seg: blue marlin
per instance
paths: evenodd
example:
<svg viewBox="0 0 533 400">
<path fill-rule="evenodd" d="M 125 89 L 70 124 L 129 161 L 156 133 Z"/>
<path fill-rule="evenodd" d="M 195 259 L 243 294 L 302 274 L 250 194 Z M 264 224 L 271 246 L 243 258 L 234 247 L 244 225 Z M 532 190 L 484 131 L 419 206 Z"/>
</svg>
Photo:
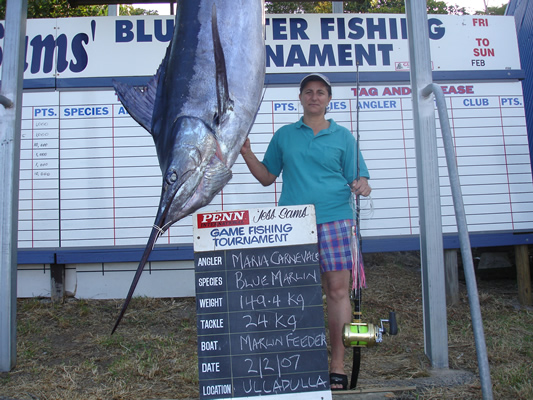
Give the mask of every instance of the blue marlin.
<svg viewBox="0 0 533 400">
<path fill-rule="evenodd" d="M 118 82 L 113 82 L 119 98 L 131 116 L 152 135 L 163 177 L 160 201 L 152 230 L 125 301 L 112 333 L 116 330 L 127 308 L 155 242 L 172 224 L 211 202 L 232 177 L 231 169 L 252 126 L 261 102 L 265 75 L 264 18 L 263 0 L 181 0 L 178 5 L 173 36 L 161 65 L 146 87 L 141 89 Z"/>
</svg>

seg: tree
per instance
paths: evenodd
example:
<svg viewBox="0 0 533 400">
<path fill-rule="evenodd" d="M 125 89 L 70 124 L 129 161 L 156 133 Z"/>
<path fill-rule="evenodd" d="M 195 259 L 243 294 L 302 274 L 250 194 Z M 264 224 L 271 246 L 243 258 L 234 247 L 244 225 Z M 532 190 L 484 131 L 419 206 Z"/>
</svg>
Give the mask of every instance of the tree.
<svg viewBox="0 0 533 400">
<path fill-rule="evenodd" d="M 330 13 L 332 9 L 331 6 L 331 2 L 322 1 L 308 2 L 279 2 L 273 3 L 267 0 L 265 4 L 265 9 L 267 13 L 273 14 L 292 13 Z"/>
<path fill-rule="evenodd" d="M 506 7 L 507 9 L 507 4 L 503 4 L 500 6 L 487 7 L 487 11 L 477 11 L 476 10 L 475 15 L 505 15 Z"/>
<path fill-rule="evenodd" d="M 131 5 L 124 4 L 120 4 L 119 11 L 119 15 L 122 16 L 144 15 L 158 15 L 158 12 L 155 10 L 148 10 L 140 8 L 136 8 Z M 107 8 L 106 10 L 106 15 L 107 13 Z"/>
<path fill-rule="evenodd" d="M 405 13 L 405 0 L 360 0 L 358 1 L 344 1 L 344 10 L 348 13 Z M 318 1 L 314 2 L 290 2 L 274 3 L 266 1 L 266 11 L 273 14 L 282 13 L 330 13 L 332 9 L 331 2 Z M 457 5 L 447 5 L 445 1 L 433 0 L 427 0 L 427 7 L 428 13 L 435 14 L 450 14 L 467 15 L 465 8 Z"/>
<path fill-rule="evenodd" d="M 67 0 L 28 0 L 28 7 L 27 18 L 53 18 L 72 17 L 95 16 L 103 16 L 107 15 L 108 5 L 102 5 L 71 7 Z M 119 15 L 156 15 L 158 11 L 147 10 L 136 8 L 130 5 L 120 5 Z M 0 0 L 0 20 L 5 20 L 6 4 L 6 0 Z"/>
</svg>

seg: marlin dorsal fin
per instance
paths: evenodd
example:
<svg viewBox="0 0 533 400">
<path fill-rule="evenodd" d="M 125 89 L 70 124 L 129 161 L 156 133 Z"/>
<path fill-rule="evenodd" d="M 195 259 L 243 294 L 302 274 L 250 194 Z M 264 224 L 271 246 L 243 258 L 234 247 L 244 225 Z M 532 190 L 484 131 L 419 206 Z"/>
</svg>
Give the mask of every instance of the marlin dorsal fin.
<svg viewBox="0 0 533 400">
<path fill-rule="evenodd" d="M 232 102 L 229 96 L 228 81 L 227 77 L 225 57 L 220 38 L 218 29 L 216 9 L 216 5 L 213 3 L 212 14 L 212 33 L 214 49 L 214 54 L 216 70 L 216 89 L 217 93 L 218 115 L 219 119 L 232 105 Z"/>
<path fill-rule="evenodd" d="M 132 118 L 153 135 L 152 128 L 152 123 L 158 84 L 160 79 L 164 76 L 169 52 L 168 49 L 166 55 L 156 73 L 148 82 L 144 88 L 135 87 L 128 84 L 113 80 L 113 85 L 120 100 Z"/>
</svg>

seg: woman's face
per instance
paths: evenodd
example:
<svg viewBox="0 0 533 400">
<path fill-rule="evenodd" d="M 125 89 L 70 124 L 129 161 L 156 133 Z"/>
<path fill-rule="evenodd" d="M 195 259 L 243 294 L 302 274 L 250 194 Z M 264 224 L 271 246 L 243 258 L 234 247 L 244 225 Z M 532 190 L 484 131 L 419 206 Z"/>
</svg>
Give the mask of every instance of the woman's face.
<svg viewBox="0 0 533 400">
<path fill-rule="evenodd" d="M 299 98 L 304 110 L 304 114 L 311 115 L 325 115 L 327 107 L 331 99 L 326 84 L 321 81 L 309 81 L 306 85 L 299 96 Z"/>
</svg>

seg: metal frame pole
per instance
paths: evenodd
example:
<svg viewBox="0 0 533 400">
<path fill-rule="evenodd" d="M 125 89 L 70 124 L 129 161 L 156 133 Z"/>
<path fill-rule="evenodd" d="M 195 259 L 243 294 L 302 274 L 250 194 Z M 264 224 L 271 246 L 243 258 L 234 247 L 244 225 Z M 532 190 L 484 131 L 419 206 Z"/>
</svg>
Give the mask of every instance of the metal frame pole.
<svg viewBox="0 0 533 400">
<path fill-rule="evenodd" d="M 432 82 L 432 76 L 426 1 L 414 0 L 406 0 L 406 8 L 410 54 L 410 68 L 412 91 L 413 113 L 418 191 L 422 280 L 423 311 L 424 323 L 425 351 L 431 362 L 433 368 L 448 368 L 448 343 L 445 286 L 444 261 L 438 158 L 435 119 L 435 109 L 433 97 L 423 97 L 422 90 Z"/>
<path fill-rule="evenodd" d="M 109 4 L 108 7 L 108 16 L 118 16 L 119 14 L 119 10 L 120 4 Z"/>
<path fill-rule="evenodd" d="M 460 184 L 458 169 L 456 162 L 454 148 L 444 95 L 441 87 L 433 83 L 424 88 L 421 94 L 424 96 L 434 95 L 437 105 L 444 147 L 447 163 L 457 225 L 463 262 L 463 267 L 465 275 L 473 329 L 479 368 L 482 392 L 484 400 L 492 400 L 493 398 L 490 371 L 487 352 L 476 280 L 466 217 Z"/>
<path fill-rule="evenodd" d="M 16 365 L 16 311 L 17 289 L 17 251 L 20 144 L 23 74 L 27 9 L 27 0 L 10 0 L 7 4 L 6 15 L 0 93 L 0 97 L 5 100 L 0 107 L 0 161 L 1 165 L 0 180 L 1 193 L 0 216 L 0 336 L 0 372 L 8 372 Z"/>
<path fill-rule="evenodd" d="M 344 11 L 343 5 L 343 1 L 332 1 L 332 13 L 343 13 Z"/>
</svg>

